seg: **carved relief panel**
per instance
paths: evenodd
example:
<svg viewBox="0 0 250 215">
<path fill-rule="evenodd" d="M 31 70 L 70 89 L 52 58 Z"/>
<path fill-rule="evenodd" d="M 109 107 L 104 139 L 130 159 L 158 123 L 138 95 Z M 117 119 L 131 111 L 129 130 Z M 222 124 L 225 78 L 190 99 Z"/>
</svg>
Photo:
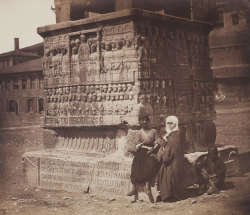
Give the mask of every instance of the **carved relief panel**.
<svg viewBox="0 0 250 215">
<path fill-rule="evenodd" d="M 210 85 L 204 80 L 206 76 L 203 71 L 211 72 L 208 68 L 208 46 L 207 35 L 197 30 L 173 23 L 163 22 L 156 23 L 148 19 L 139 19 L 135 20 L 130 19 L 99 24 L 94 27 L 78 26 L 76 31 L 63 35 L 46 37 L 45 42 L 44 73 L 46 90 L 46 110 L 44 122 L 45 126 L 89 126 L 118 124 L 124 121 L 136 121 L 140 111 L 144 111 L 155 117 L 176 114 L 184 122 L 191 121 L 194 116 L 200 120 L 209 118 L 213 108 L 213 104 Z"/>
</svg>

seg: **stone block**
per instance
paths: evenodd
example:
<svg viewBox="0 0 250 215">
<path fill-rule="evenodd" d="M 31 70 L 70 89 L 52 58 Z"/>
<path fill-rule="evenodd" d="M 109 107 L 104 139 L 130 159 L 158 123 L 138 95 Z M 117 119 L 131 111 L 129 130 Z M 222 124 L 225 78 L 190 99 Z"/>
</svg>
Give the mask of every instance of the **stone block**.
<svg viewBox="0 0 250 215">
<path fill-rule="evenodd" d="M 23 182 L 25 186 L 32 187 L 37 187 L 39 183 L 39 158 L 35 157 L 30 157 L 23 154 L 22 158 L 23 160 L 23 168 L 24 176 L 25 176 L 23 180 L 21 181 Z"/>
<path fill-rule="evenodd" d="M 68 155 L 64 153 L 54 153 L 46 151 L 39 151 L 37 152 L 33 152 L 25 153 L 23 157 L 28 161 L 33 160 L 37 160 L 37 169 L 32 165 L 27 166 L 26 174 L 29 179 L 28 183 L 33 186 L 37 186 L 42 189 L 55 190 L 61 190 L 77 192 L 83 192 L 89 190 L 94 193 L 105 193 L 115 195 L 124 195 L 131 189 L 130 178 L 131 159 L 121 160 L 120 157 L 106 158 L 98 158 L 76 155 Z"/>
<path fill-rule="evenodd" d="M 236 175 L 239 171 L 239 166 L 240 168 L 239 164 L 239 160 L 238 158 L 234 160 L 229 160 L 225 162 L 226 168 L 226 176 L 231 176 Z"/>
</svg>

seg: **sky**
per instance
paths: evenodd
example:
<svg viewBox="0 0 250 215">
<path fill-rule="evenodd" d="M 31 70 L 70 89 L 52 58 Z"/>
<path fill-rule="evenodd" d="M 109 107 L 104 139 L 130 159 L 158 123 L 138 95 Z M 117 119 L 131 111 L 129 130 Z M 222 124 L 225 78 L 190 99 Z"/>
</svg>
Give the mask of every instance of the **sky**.
<svg viewBox="0 0 250 215">
<path fill-rule="evenodd" d="M 43 42 L 43 38 L 37 34 L 37 28 L 42 26 L 56 23 L 55 13 L 51 10 L 51 6 L 54 7 L 54 0 L 0 0 L 0 53 L 2 53 L 14 50 L 14 38 L 19 38 L 19 47 L 22 48 L 42 42 Z"/>
</svg>

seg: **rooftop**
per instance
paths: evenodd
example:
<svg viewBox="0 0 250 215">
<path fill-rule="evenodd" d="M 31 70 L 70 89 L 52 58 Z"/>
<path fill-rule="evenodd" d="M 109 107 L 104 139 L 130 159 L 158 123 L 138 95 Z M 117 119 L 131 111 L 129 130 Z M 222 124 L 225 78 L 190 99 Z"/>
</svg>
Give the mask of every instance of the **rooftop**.
<svg viewBox="0 0 250 215">
<path fill-rule="evenodd" d="M 0 54 L 0 57 L 16 56 L 31 57 L 39 57 L 39 55 L 33 53 L 29 53 L 31 52 L 38 49 L 39 48 L 43 47 L 43 42 L 41 43 L 36 44 L 26 47 L 24 47 L 24 48 L 11 51 Z"/>
<path fill-rule="evenodd" d="M 42 57 L 37 59 L 36 59 L 25 62 L 20 64 L 14 65 L 14 66 L 2 69 L 0 69 L 0 74 L 6 74 L 15 73 L 30 72 L 37 71 L 41 71 L 43 70 L 42 66 L 42 62 L 43 58 Z"/>
</svg>

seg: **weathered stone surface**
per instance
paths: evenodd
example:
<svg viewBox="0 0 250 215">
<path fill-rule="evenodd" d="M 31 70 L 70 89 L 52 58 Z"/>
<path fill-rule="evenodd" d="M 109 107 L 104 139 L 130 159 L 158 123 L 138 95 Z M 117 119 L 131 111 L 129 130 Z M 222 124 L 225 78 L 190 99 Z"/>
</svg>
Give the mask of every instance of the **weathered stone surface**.
<svg viewBox="0 0 250 215">
<path fill-rule="evenodd" d="M 130 175 L 131 159 L 117 159 L 112 161 L 106 158 L 98 158 L 75 155 L 74 154 L 68 155 L 64 153 L 58 153 L 54 154 L 44 151 L 39 151 L 41 152 L 26 153 L 22 156 L 25 158 L 25 163 L 30 160 L 36 160 L 37 164 L 37 167 L 33 166 L 28 167 L 29 171 L 33 170 L 33 177 L 30 173 L 28 177 L 32 179 L 37 179 L 37 184 L 41 189 L 60 190 L 74 191 L 83 192 L 89 188 L 91 192 L 103 192 L 116 195 L 120 194 L 124 194 L 128 192 L 130 188 Z"/>
<path fill-rule="evenodd" d="M 43 119 L 43 127 L 52 131 L 45 141 L 45 152 L 25 153 L 25 157 L 37 158 L 38 166 L 38 183 L 41 188 L 47 189 L 84 191 L 88 188 L 113 194 L 124 194 L 128 192 L 130 187 L 130 175 L 131 159 L 126 152 L 130 152 L 136 142 L 136 129 L 139 124 L 138 117 L 146 114 L 150 116 L 151 126 L 158 128 L 164 124 L 164 119 L 169 115 L 176 115 L 179 119 L 181 129 L 185 132 L 186 144 L 190 151 L 204 150 L 215 138 L 212 121 L 215 117 L 213 98 L 213 92 L 212 73 L 209 66 L 208 36 L 211 26 L 206 24 L 136 9 L 131 9 L 101 16 L 43 27 L 38 29 L 38 33 L 44 37 L 44 54 L 45 115 Z M 212 137 L 208 142 L 207 136 Z"/>
<path fill-rule="evenodd" d="M 31 166 L 27 167 L 29 171 L 28 172 L 29 183 L 33 185 L 37 182 L 37 184 L 41 189 L 60 190 L 83 192 L 89 189 L 92 193 L 99 192 L 108 193 L 114 195 L 125 195 L 131 188 L 130 177 L 130 173 L 132 158 L 128 158 L 121 154 L 115 154 L 104 157 L 96 157 L 71 153 L 71 154 L 61 152 L 53 153 L 46 151 L 40 151 L 38 152 L 28 152 L 23 155 L 26 164 Z M 187 187 L 199 182 L 194 169 L 194 164 L 208 154 L 204 152 L 194 152 L 196 153 L 186 154 L 185 172 L 184 185 Z M 233 146 L 225 147 L 218 148 L 219 155 L 226 164 L 227 170 L 227 176 L 237 173 L 239 170 L 237 148 Z M 230 157 L 232 153 L 236 153 L 234 158 Z"/>
<path fill-rule="evenodd" d="M 146 113 L 150 115 L 152 126 L 157 127 L 163 125 L 165 117 L 169 115 L 176 115 L 183 126 L 186 134 L 186 140 L 189 144 L 190 151 L 195 151 L 199 149 L 196 143 L 207 146 L 206 137 L 211 135 L 205 133 L 210 129 L 206 127 L 215 117 L 213 95 L 212 73 L 209 66 L 208 32 L 212 29 L 209 25 L 169 16 L 136 9 L 130 9 L 111 14 L 49 26 L 42 27 L 37 30 L 44 38 L 45 55 L 44 60 L 44 81 L 46 97 L 45 114 L 42 125 L 46 128 L 71 127 L 85 127 L 119 125 L 125 122 L 132 126 L 138 125 L 138 115 Z"/>
</svg>

